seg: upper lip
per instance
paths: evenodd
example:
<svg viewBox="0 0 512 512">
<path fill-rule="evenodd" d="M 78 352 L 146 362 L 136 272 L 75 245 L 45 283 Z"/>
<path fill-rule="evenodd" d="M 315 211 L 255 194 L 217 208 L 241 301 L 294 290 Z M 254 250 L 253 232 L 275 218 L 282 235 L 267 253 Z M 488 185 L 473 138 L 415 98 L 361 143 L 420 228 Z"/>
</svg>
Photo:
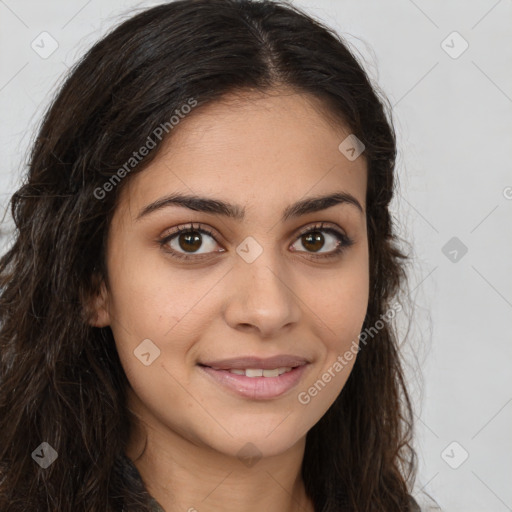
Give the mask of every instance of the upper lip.
<svg viewBox="0 0 512 512">
<path fill-rule="evenodd" d="M 309 363 L 309 361 L 303 357 L 291 355 L 278 355 L 267 358 L 263 358 L 248 356 L 226 359 L 212 361 L 200 362 L 199 364 L 219 370 L 226 369 L 273 369 L 283 367 L 295 367 L 304 365 Z"/>
</svg>

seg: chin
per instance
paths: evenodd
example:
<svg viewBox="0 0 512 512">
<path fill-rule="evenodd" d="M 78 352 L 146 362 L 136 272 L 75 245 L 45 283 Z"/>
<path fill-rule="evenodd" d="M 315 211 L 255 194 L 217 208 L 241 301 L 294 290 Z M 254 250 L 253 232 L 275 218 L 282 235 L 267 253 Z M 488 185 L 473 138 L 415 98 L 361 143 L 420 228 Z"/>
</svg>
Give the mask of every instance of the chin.
<svg viewBox="0 0 512 512">
<path fill-rule="evenodd" d="M 253 428 L 232 432 L 232 437 L 227 435 L 215 442 L 209 444 L 212 448 L 231 457 L 236 457 L 242 461 L 272 457 L 280 455 L 295 447 L 298 443 L 305 442 L 306 429 L 300 434 L 295 430 L 290 430 L 289 425 L 287 429 L 282 425 L 274 427 L 275 431 L 258 429 L 253 424 Z"/>
</svg>

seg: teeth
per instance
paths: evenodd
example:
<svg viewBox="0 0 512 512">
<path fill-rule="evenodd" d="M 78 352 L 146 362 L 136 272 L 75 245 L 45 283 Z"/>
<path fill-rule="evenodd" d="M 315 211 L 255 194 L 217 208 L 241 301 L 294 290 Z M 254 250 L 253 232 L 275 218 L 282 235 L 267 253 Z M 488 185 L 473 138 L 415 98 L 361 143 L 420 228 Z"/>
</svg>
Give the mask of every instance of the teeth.
<svg viewBox="0 0 512 512">
<path fill-rule="evenodd" d="M 292 367 L 279 367 L 281 368 L 269 369 L 248 369 L 244 370 L 240 369 L 230 369 L 229 372 L 239 375 L 243 375 L 249 377 L 277 377 L 292 370 Z"/>
<path fill-rule="evenodd" d="M 228 371 L 230 371 L 230 373 L 233 373 L 239 375 L 245 375 L 245 370 L 232 369 Z"/>
<path fill-rule="evenodd" d="M 264 370 L 262 369 L 246 369 L 245 371 L 245 375 L 248 377 L 261 377 L 263 376 Z"/>
</svg>

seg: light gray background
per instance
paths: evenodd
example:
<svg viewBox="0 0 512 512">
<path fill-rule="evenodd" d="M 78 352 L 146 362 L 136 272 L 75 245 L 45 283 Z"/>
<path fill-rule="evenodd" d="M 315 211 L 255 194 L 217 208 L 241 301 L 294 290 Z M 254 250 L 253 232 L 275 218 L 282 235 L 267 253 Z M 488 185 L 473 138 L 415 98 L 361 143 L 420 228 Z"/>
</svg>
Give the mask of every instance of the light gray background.
<svg viewBox="0 0 512 512">
<path fill-rule="evenodd" d="M 512 379 L 511 374 L 512 276 L 512 0 L 430 2 L 417 0 L 368 1 L 304 0 L 294 2 L 341 32 L 362 57 L 369 72 L 390 99 L 399 138 L 399 174 L 400 191 L 393 203 L 399 234 L 414 246 L 414 266 L 410 274 L 412 297 L 416 305 L 409 343 L 404 346 L 416 409 L 419 468 L 416 495 L 423 489 L 435 497 L 444 511 L 497 512 L 512 510 Z M 0 215 L 4 212 L 9 197 L 19 184 L 29 146 L 46 105 L 71 64 L 113 25 L 128 17 L 134 8 L 148 7 L 160 3 L 113 0 L 66 1 L 0 0 L 0 106 L 1 116 Z M 55 53 L 44 59 L 30 47 L 33 41 L 43 47 L 40 34 L 46 30 L 58 43 Z M 455 245 L 442 249 L 455 236 Z M 468 248 L 462 255 L 461 243 Z M 460 56 L 466 41 L 469 46 Z"/>
</svg>

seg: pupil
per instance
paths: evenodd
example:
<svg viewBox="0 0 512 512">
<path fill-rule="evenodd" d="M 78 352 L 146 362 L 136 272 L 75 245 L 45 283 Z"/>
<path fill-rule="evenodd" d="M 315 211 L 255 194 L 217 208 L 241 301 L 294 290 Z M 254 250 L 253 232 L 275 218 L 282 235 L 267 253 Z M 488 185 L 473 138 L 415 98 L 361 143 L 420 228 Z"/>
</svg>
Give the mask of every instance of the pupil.
<svg viewBox="0 0 512 512">
<path fill-rule="evenodd" d="M 315 252 L 321 249 L 323 242 L 324 237 L 323 236 L 320 232 L 313 232 L 306 235 L 305 234 L 306 243 L 303 245 L 309 244 L 315 247 L 306 247 Z M 319 242 L 320 244 L 317 243 Z"/>
<path fill-rule="evenodd" d="M 194 232 L 195 234 L 188 233 L 179 235 L 179 242 L 180 246 L 183 250 L 193 252 L 199 249 L 201 244 L 201 237 L 200 233 Z"/>
</svg>

